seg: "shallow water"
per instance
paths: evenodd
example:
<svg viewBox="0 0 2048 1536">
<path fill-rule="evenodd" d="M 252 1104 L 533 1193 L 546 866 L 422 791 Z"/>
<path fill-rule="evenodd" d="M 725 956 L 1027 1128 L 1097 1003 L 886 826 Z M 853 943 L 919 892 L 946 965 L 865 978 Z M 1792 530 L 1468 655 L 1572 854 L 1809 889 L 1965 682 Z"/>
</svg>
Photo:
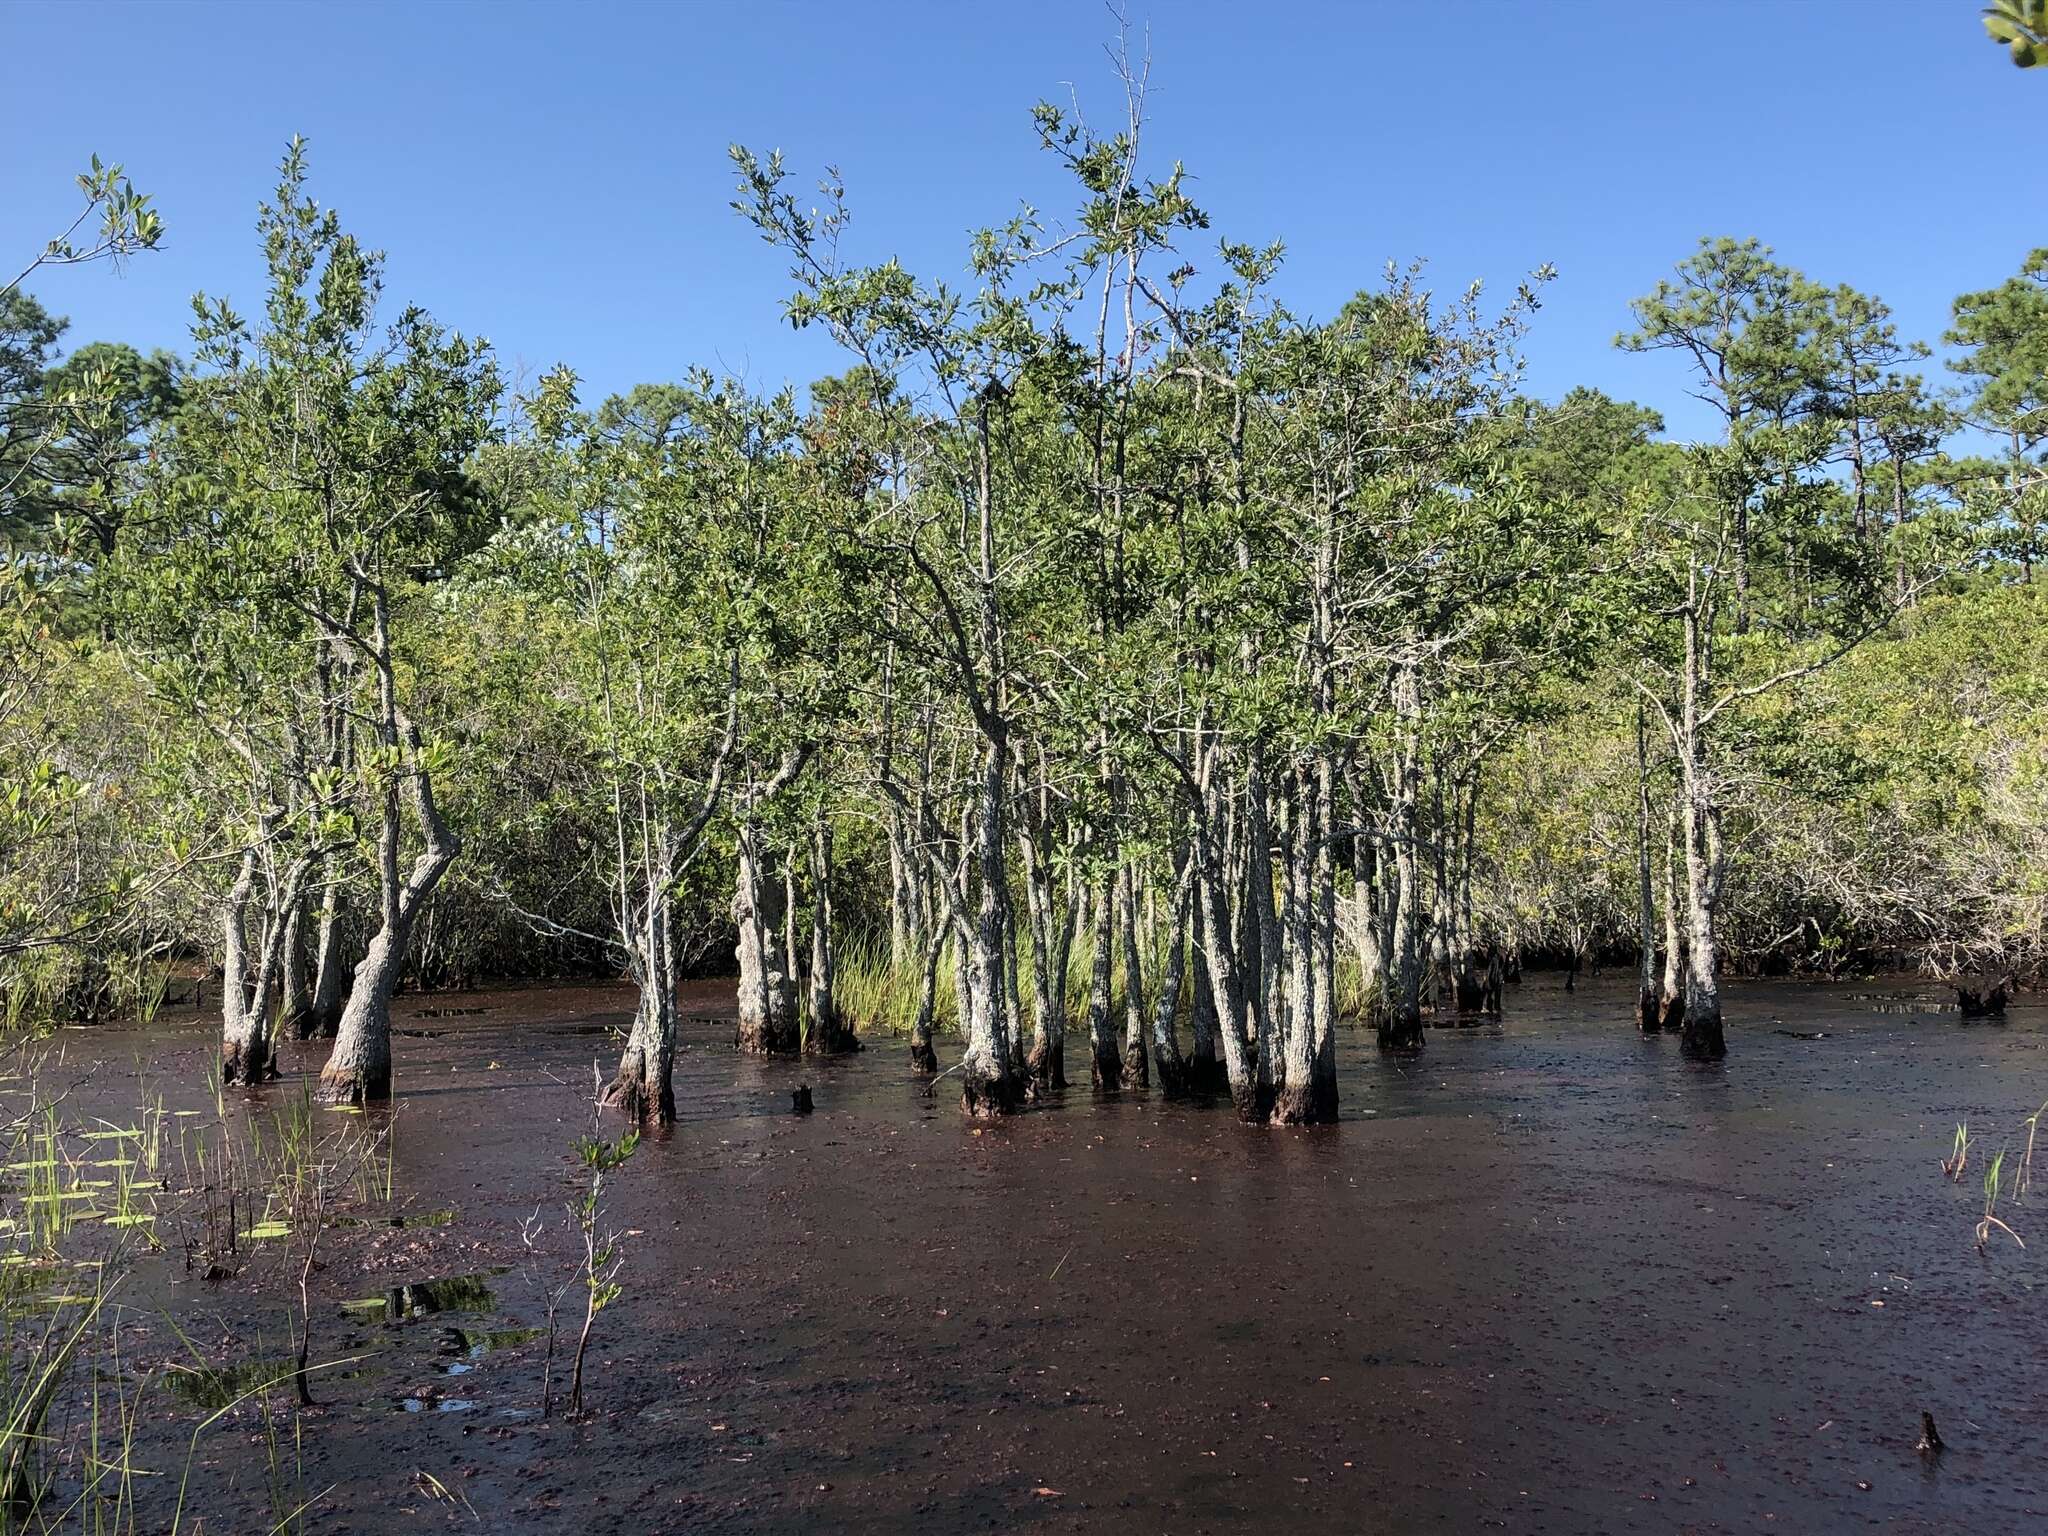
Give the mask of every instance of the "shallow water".
<svg viewBox="0 0 2048 1536">
<path fill-rule="evenodd" d="M 1115 1532 L 1700 1531 L 2039 1531 L 2048 1524 L 2048 1188 L 2006 1215 L 2030 1245 L 1975 1246 L 1980 1164 L 1955 1186 L 1938 1172 L 1957 1121 L 2003 1133 L 2048 1098 L 2048 1016 L 2024 1005 L 2003 1025 L 1963 1025 L 1916 985 L 1733 987 L 1728 1063 L 1703 1068 L 1632 1032 L 1627 980 L 1566 993 L 1540 975 L 1511 992 L 1504 1026 L 1432 1033 L 1419 1060 L 1383 1060 L 1356 1031 L 1341 1040 L 1343 1123 L 1300 1132 L 1244 1128 L 1224 1110 L 1070 1090 L 1063 1104 L 976 1132 L 947 1086 L 925 1098 L 896 1042 L 828 1063 L 760 1063 L 726 1047 L 729 983 L 693 985 L 675 1132 L 643 1144 L 607 1196 L 626 1254 L 623 1297 L 596 1324 L 586 1423 L 538 1419 L 542 1310 L 523 1264 L 520 1224 L 538 1207 L 559 1242 L 595 1059 L 608 1071 L 631 998 L 619 989 L 543 989 L 409 1000 L 402 1010 L 393 1176 L 401 1207 L 455 1219 L 336 1227 L 314 1280 L 314 1358 L 353 1363 L 316 1376 L 300 1471 L 315 1531 L 386 1531 L 395 1511 L 471 1527 L 470 1512 L 427 1493 L 420 1471 L 466 1498 L 486 1529 L 945 1532 L 1016 1526 Z M 170 1334 L 167 1313 L 223 1373 L 288 1353 L 287 1279 L 273 1264 L 209 1286 L 170 1255 L 144 1263 L 123 1297 L 135 1365 L 193 1358 Z M 123 1124 L 152 1084 L 179 1107 L 210 1106 L 206 1023 L 186 1018 L 138 1033 L 67 1032 L 69 1063 L 94 1070 L 66 1109 Z M 269 1525 L 256 1411 L 246 1406 L 203 1438 L 191 1498 L 212 1531 Z M 192 1425 L 169 1414 L 147 1426 L 135 1460 L 178 1474 Z M 1914 1452 L 1924 1407 L 1950 1446 L 1933 1465 Z M 258 1116 L 302 1092 L 296 1073 L 250 1097 Z M 441 1311 L 424 1282 L 481 1276 Z M 813 1086 L 816 1114 L 786 1114 L 796 1084 Z"/>
</svg>

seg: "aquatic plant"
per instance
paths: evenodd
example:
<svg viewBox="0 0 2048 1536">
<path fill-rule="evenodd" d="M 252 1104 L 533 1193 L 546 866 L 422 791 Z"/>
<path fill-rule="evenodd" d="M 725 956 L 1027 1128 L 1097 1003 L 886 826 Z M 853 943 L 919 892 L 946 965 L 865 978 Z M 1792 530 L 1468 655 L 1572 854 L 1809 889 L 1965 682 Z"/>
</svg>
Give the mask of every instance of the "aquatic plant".
<svg viewBox="0 0 2048 1536">
<path fill-rule="evenodd" d="M 2004 1231 L 2024 1250 L 2025 1243 L 2014 1230 L 1996 1214 L 2000 1191 L 2005 1152 L 2001 1149 L 1986 1168 L 1983 1180 L 1984 1201 L 1983 1216 L 1976 1230 L 1977 1242 L 1980 1251 L 1987 1245 L 1992 1228 Z"/>
<path fill-rule="evenodd" d="M 1967 1120 L 1957 1124 L 1950 1154 L 1941 1161 L 1942 1172 L 1953 1182 L 1958 1182 L 1966 1165 L 1971 1140 Z"/>
</svg>

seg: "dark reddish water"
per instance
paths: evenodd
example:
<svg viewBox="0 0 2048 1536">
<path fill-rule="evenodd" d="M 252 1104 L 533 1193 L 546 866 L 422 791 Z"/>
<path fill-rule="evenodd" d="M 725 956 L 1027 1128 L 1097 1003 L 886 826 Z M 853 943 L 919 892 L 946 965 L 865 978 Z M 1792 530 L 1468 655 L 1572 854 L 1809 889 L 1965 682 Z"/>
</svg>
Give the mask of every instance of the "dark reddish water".
<svg viewBox="0 0 2048 1536">
<path fill-rule="evenodd" d="M 839 1063 L 765 1063 L 735 1056 L 716 1025 L 697 1023 L 678 1069 L 682 1125 L 642 1148 L 611 1186 L 611 1221 L 625 1232 L 624 1297 L 598 1319 L 587 1422 L 539 1422 L 540 1342 L 477 1351 L 450 1329 L 509 1330 L 539 1322 L 518 1231 L 536 1205 L 560 1227 L 595 1058 L 609 1070 L 630 999 L 618 990 L 538 990 L 410 1000 L 400 1041 L 396 1179 L 401 1205 L 457 1212 L 450 1226 L 335 1230 L 315 1279 L 315 1358 L 371 1357 L 318 1383 L 300 1454 L 310 1530 L 371 1532 L 474 1520 L 424 1491 L 419 1471 L 462 1493 L 485 1528 L 533 1530 L 1314 1532 L 2044 1531 L 2048 1517 L 2048 1192 L 2004 1213 L 2030 1245 L 1975 1246 L 1981 1163 L 1956 1187 L 1937 1168 L 1961 1118 L 1996 1142 L 2048 1097 L 2048 1018 L 2029 1005 L 2003 1026 L 1963 1025 L 1912 985 L 1737 987 L 1725 1066 L 1698 1068 L 1628 1027 L 1631 994 L 1601 982 L 1568 997 L 1541 976 L 1512 992 L 1505 1027 L 1433 1032 L 1419 1061 L 1383 1061 L 1356 1032 L 1343 1041 L 1344 1123 L 1307 1132 L 1246 1129 L 1221 1110 L 1070 1091 L 1064 1104 L 979 1133 L 962 1122 L 950 1084 L 925 1098 L 892 1041 Z M 131 1365 L 180 1354 L 159 1306 L 219 1365 L 285 1352 L 285 1280 L 274 1266 L 209 1286 L 163 1258 L 133 1277 Z M 143 1075 L 182 1104 L 209 1105 L 205 1024 L 186 1019 L 140 1034 L 69 1033 L 71 1060 L 101 1062 L 73 1111 L 132 1121 Z M 247 1405 L 203 1435 L 190 1500 L 209 1532 L 266 1528 L 273 1520 L 258 1415 Z M 363 1324 L 340 1300 L 502 1265 L 478 1311 Z M 179 1475 L 194 1412 L 149 1424 L 135 1459 Z M 1932 1465 L 1914 1451 L 1922 1408 L 1935 1414 L 1950 1449 Z M 700 1015 L 729 1010 L 728 987 L 708 983 L 685 1002 Z M 808 1082 L 818 1113 L 788 1115 L 789 1088 Z M 255 1097 L 273 1104 L 302 1091 L 295 1075 Z"/>
</svg>

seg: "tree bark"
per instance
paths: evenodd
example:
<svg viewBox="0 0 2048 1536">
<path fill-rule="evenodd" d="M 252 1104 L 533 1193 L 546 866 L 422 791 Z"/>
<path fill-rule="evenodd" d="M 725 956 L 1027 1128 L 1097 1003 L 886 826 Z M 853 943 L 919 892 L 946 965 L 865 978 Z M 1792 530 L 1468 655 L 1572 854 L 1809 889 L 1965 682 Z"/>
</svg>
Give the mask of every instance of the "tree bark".
<svg viewBox="0 0 2048 1536">
<path fill-rule="evenodd" d="M 253 845 L 244 851 L 236 878 L 222 906 L 223 947 L 221 1081 L 225 1084 L 251 1085 L 274 1079 L 278 1075 L 268 1017 L 267 988 L 257 992 L 252 1001 L 247 949 L 247 911 L 255 882 L 258 853 Z"/>
<path fill-rule="evenodd" d="M 1719 954 L 1717 920 L 1724 856 L 1720 833 L 1720 811 L 1711 791 L 1699 710 L 1704 661 L 1697 606 L 1686 610 L 1686 673 L 1683 706 L 1682 767 L 1688 924 L 1686 1016 L 1681 1031 L 1681 1050 L 1689 1059 L 1718 1060 L 1726 1055 L 1719 987 Z"/>
<path fill-rule="evenodd" d="M 830 823 L 821 816 L 814 828 L 812 846 L 813 917 L 809 999 L 809 1027 L 805 1034 L 804 1049 L 812 1053 L 840 1053 L 860 1050 L 860 1042 L 837 1014 L 835 995 L 836 956 L 833 931 L 833 841 Z"/>
<path fill-rule="evenodd" d="M 736 954 L 739 967 L 737 1039 L 740 1049 L 757 1054 L 797 1054 L 800 1044 L 794 979 L 790 974 L 786 944 L 783 882 L 767 869 L 758 828 L 743 824 L 738 835 L 736 887 L 732 913 L 739 933 Z"/>
<path fill-rule="evenodd" d="M 1643 1034 L 1654 1034 L 1661 1030 L 1660 998 L 1656 978 L 1657 913 L 1653 886 L 1650 835 L 1651 821 L 1647 721 L 1644 704 L 1638 700 L 1636 714 L 1636 740 L 1638 779 L 1637 812 L 1637 858 L 1639 930 L 1638 979 L 1638 1025 Z"/>
<path fill-rule="evenodd" d="M 1124 1006 L 1126 1024 L 1124 1050 L 1119 1081 L 1123 1088 L 1145 1088 L 1149 1083 L 1143 975 L 1138 930 L 1133 871 L 1128 863 L 1121 866 L 1117 879 L 1117 891 L 1120 914 L 1119 924 L 1125 975 Z"/>
<path fill-rule="evenodd" d="M 307 1040 L 314 1035 L 313 998 L 308 974 L 305 935 L 306 901 L 302 895 L 293 905 L 286 919 L 279 957 L 279 1007 L 277 1034 L 284 1039 Z"/>
<path fill-rule="evenodd" d="M 387 779 L 383 791 L 383 816 L 378 848 L 381 923 L 362 961 L 356 965 L 331 1056 L 319 1082 L 318 1095 L 322 1102 L 358 1104 L 391 1096 L 390 1001 L 402 971 L 406 950 L 419 911 L 461 850 L 460 840 L 439 813 L 416 726 L 398 708 L 390 648 L 387 600 L 381 588 L 373 589 L 375 620 L 373 657 L 378 667 L 383 731 L 388 746 L 403 746 L 414 812 L 424 845 L 404 879 L 400 875 L 399 786 L 395 775 Z"/>
<path fill-rule="evenodd" d="M 1122 1064 L 1112 1016 L 1112 973 L 1115 936 L 1115 908 L 1110 880 L 1105 879 L 1093 893 L 1094 935 L 1088 1013 L 1091 1059 L 1091 1084 L 1099 1090 L 1117 1091 L 1122 1081 Z"/>
<path fill-rule="evenodd" d="M 319 916 L 314 936 L 312 997 L 305 1024 L 307 1032 L 302 1038 L 332 1039 L 337 1033 L 346 996 L 345 977 L 347 970 L 340 953 L 341 928 L 340 893 L 331 868 L 325 872 Z"/>
</svg>

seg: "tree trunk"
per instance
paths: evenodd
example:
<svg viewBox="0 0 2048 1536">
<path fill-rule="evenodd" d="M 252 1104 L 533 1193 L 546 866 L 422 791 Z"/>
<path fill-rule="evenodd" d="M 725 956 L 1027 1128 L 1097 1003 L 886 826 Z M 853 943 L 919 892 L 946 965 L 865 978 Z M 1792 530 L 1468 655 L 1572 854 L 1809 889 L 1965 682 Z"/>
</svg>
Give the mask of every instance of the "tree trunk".
<svg viewBox="0 0 2048 1536">
<path fill-rule="evenodd" d="M 221 1080 L 224 1084 L 250 1085 L 274 1079 L 277 1075 L 273 1043 L 269 1027 L 267 987 L 251 997 L 246 930 L 247 910 L 254 886 L 258 854 L 253 846 L 244 851 L 235 881 L 222 905 L 223 950 Z"/>
<path fill-rule="evenodd" d="M 1032 954 L 1033 978 L 1033 1037 L 1025 1068 L 1027 1091 L 1034 1099 L 1066 1087 L 1063 1072 L 1063 1039 L 1065 1027 L 1065 974 L 1067 950 L 1071 941 L 1072 921 L 1061 921 L 1055 910 L 1051 871 L 1041 839 L 1044 835 L 1042 815 L 1032 815 L 1027 796 L 1027 822 L 1019 834 Z"/>
<path fill-rule="evenodd" d="M 967 1046 L 961 1069 L 963 1110 L 973 1118 L 992 1118 L 1013 1112 L 1023 1099 L 1021 1081 L 1012 1068 L 1007 973 L 1014 957 L 1009 953 L 1008 888 L 1004 841 L 1005 746 L 998 735 L 984 744 L 976 849 L 979 879 L 978 906 L 972 926 L 968 972 L 970 1016 L 966 1022 Z"/>
<path fill-rule="evenodd" d="M 800 1045 L 795 986 L 785 948 L 783 882 L 766 869 L 758 829 L 743 825 L 738 836 L 736 887 L 732 913 L 739 933 L 736 954 L 739 966 L 737 1041 L 741 1049 L 757 1054 L 797 1054 Z"/>
<path fill-rule="evenodd" d="M 1153 1048 L 1162 1095 L 1169 1099 L 1184 1097 L 1190 1089 L 1190 1076 L 1178 1046 L 1177 1019 L 1185 972 L 1194 867 L 1192 851 L 1185 852 L 1168 923 L 1168 939 L 1163 958 L 1157 999 L 1153 1014 Z"/>
<path fill-rule="evenodd" d="M 833 842 L 830 824 L 821 817 L 814 828 L 812 851 L 813 915 L 809 1000 L 810 1019 L 804 1042 L 805 1051 L 816 1053 L 840 1053 L 860 1050 L 860 1042 L 837 1014 L 835 995 L 836 957 L 833 932 Z"/>
<path fill-rule="evenodd" d="M 933 1036 L 938 964 L 945 945 L 946 932 L 943 926 L 937 926 L 927 944 L 923 967 L 919 1006 L 911 1030 L 910 1049 L 913 1071 L 921 1075 L 934 1075 L 938 1069 Z"/>
<path fill-rule="evenodd" d="M 1338 1113 L 1335 1035 L 1337 1012 L 1336 969 L 1336 873 L 1334 840 L 1335 774 L 1330 759 L 1319 755 L 1314 768 L 1311 828 L 1314 840 L 1306 865 L 1313 885 L 1311 919 L 1315 945 L 1312 961 L 1312 1023 L 1309 1113 L 1315 1123 L 1334 1123 Z"/>
<path fill-rule="evenodd" d="M 1229 1085 L 1217 1052 L 1218 1021 L 1216 995 L 1213 989 L 1208 954 L 1206 903 L 1198 896 L 1191 903 L 1189 947 L 1193 991 L 1191 1001 L 1192 1050 L 1187 1066 L 1188 1085 L 1191 1092 L 1204 1093 L 1219 1091 Z M 1191 862 L 1196 862 L 1192 845 L 1187 855 Z"/>
<path fill-rule="evenodd" d="M 1682 754 L 1688 911 L 1688 934 L 1686 1015 L 1681 1032 L 1681 1051 L 1690 1059 L 1717 1060 L 1726 1055 L 1719 987 L 1717 914 L 1723 866 L 1719 808 L 1711 792 L 1697 700 L 1705 677 L 1698 609 L 1689 607 L 1685 615 L 1686 669 L 1683 709 Z"/>
<path fill-rule="evenodd" d="M 1650 836 L 1651 816 L 1646 708 L 1639 699 L 1636 712 L 1636 742 L 1638 777 L 1637 816 L 1637 863 L 1639 928 L 1638 961 L 1638 1026 L 1644 1034 L 1658 1033 L 1661 1027 L 1660 999 L 1656 979 L 1656 904 L 1653 886 Z"/>
<path fill-rule="evenodd" d="M 1387 1014 L 1379 1027 L 1379 1044 L 1383 1049 L 1415 1051 L 1423 1046 L 1421 1010 L 1423 923 L 1419 860 L 1417 856 L 1418 816 L 1421 777 L 1415 721 L 1420 712 L 1413 666 L 1404 666 L 1396 677 L 1395 702 L 1402 723 L 1392 803 L 1392 833 L 1399 890 L 1394 985 Z"/>
<path fill-rule="evenodd" d="M 313 959 L 313 989 L 304 1038 L 333 1038 L 337 1032 L 346 996 L 345 976 L 348 971 L 341 958 L 340 894 L 331 868 L 325 871 L 319 917 L 314 936 Z"/>
<path fill-rule="evenodd" d="M 1197 833 L 1197 899 L 1203 904 L 1207 949 L 1206 967 L 1228 1086 L 1239 1120 L 1255 1124 L 1264 1118 L 1268 1106 L 1261 1093 L 1256 1061 L 1247 1031 L 1249 1006 L 1247 981 L 1240 972 L 1232 938 L 1232 920 L 1222 878 L 1222 851 L 1212 825 Z M 1207 823 L 1216 819 L 1198 805 L 1195 812 Z"/>
<path fill-rule="evenodd" d="M 286 919 L 279 956 L 280 992 L 277 1032 L 282 1039 L 309 1040 L 314 1034 L 313 998 L 307 966 L 305 935 L 307 904 L 303 896 L 292 907 Z"/>
<path fill-rule="evenodd" d="M 1658 1003 L 1660 1027 L 1666 1032 L 1680 1032 L 1685 1018 L 1685 998 L 1684 979 L 1685 951 L 1680 922 L 1682 900 L 1678 853 L 1677 814 L 1675 807 L 1667 822 L 1664 915 L 1664 953 Z"/>
<path fill-rule="evenodd" d="M 1094 919 L 1094 948 L 1092 958 L 1088 1016 L 1091 1056 L 1091 1082 L 1096 1089 L 1113 1091 L 1121 1087 L 1122 1067 L 1112 1016 L 1112 971 L 1115 936 L 1115 908 L 1110 880 L 1105 880 L 1093 893 Z"/>
<path fill-rule="evenodd" d="M 373 589 L 375 624 L 373 657 L 378 667 L 382 724 L 386 745 L 404 749 L 415 816 L 424 845 L 404 879 L 399 874 L 400 833 L 398 784 L 388 781 L 383 792 L 383 821 L 377 850 L 381 924 L 354 971 L 331 1057 L 321 1076 L 317 1094 L 322 1102 L 358 1104 L 391 1096 L 390 999 L 398 982 L 416 916 L 460 851 L 460 840 L 437 811 L 430 771 L 423 764 L 420 732 L 398 708 L 390 649 L 387 601 L 381 589 Z"/>
<path fill-rule="evenodd" d="M 633 959 L 640 992 L 633 1025 L 616 1074 L 604 1096 L 604 1102 L 621 1110 L 633 1122 L 668 1126 L 677 1119 L 672 1077 L 678 1030 L 670 911 L 663 889 L 667 883 L 665 872 L 647 890 L 647 910 Z"/>
<path fill-rule="evenodd" d="M 1124 1006 L 1126 1025 L 1123 1057 L 1119 1082 L 1124 1088 L 1145 1088 L 1149 1082 L 1143 979 L 1133 872 L 1128 863 L 1120 868 L 1117 881 L 1122 949 L 1125 975 Z"/>
<path fill-rule="evenodd" d="M 320 1079 L 319 1097 L 323 1102 L 358 1104 L 391 1097 L 390 999 L 398 981 L 403 957 L 403 938 L 388 925 L 374 935 L 362 960 L 358 962 L 332 1052 Z"/>
</svg>

